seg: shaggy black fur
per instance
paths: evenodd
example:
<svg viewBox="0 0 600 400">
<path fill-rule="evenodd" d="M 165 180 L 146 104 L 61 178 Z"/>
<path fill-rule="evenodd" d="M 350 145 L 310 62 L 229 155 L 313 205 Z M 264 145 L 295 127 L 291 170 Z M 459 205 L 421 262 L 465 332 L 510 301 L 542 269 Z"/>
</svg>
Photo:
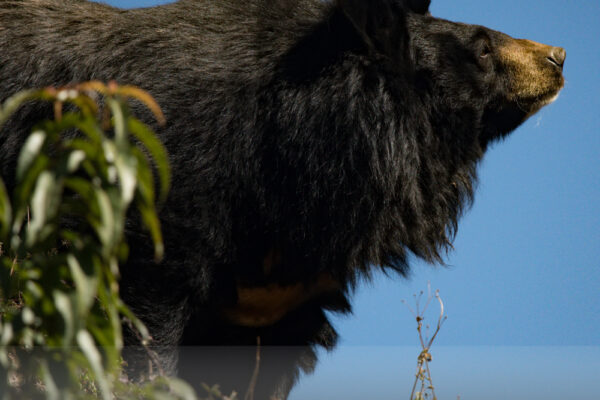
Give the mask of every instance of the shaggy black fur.
<svg viewBox="0 0 600 400">
<path fill-rule="evenodd" d="M 150 9 L 120 10 L 79 0 L 1 0 L 0 5 L 0 100 L 21 89 L 96 79 L 138 85 L 149 90 L 163 108 L 169 124 L 159 132 L 171 156 L 174 174 L 172 191 L 161 213 L 167 253 L 161 265 L 154 264 L 146 235 L 132 223 L 129 234 L 131 258 L 122 269 L 122 293 L 126 301 L 150 328 L 167 371 L 175 371 L 174 345 L 254 345 L 259 335 L 263 345 L 307 346 L 264 350 L 256 396 L 262 399 L 273 393 L 285 398 L 299 369 L 312 370 L 315 360 L 312 344 L 332 348 L 337 338 L 323 311 L 349 312 L 348 291 L 375 266 L 408 274 L 407 257 L 411 253 L 430 262 L 439 262 L 452 241 L 459 216 L 472 197 L 476 166 L 490 142 L 506 134 L 539 108 L 563 86 L 560 70 L 543 57 L 531 67 L 544 76 L 528 94 L 515 89 L 524 75 L 501 55 L 514 42 L 507 36 L 480 26 L 458 24 L 434 18 L 427 13 L 429 1 L 417 0 L 297 0 L 186 0 Z M 289 307 L 281 317 L 248 323 L 223 311 L 243 304 L 242 288 L 265 289 L 268 294 L 303 283 L 306 294 L 320 278 L 331 283 Z M 31 103 L 0 134 L 0 175 L 12 187 L 16 156 L 30 126 L 48 111 Z M 243 391 L 254 367 L 254 348 L 235 370 L 220 376 L 213 364 L 197 376 L 206 381 L 228 382 Z M 182 374 L 201 371 L 197 364 Z M 210 360 L 207 350 L 201 359 Z"/>
</svg>

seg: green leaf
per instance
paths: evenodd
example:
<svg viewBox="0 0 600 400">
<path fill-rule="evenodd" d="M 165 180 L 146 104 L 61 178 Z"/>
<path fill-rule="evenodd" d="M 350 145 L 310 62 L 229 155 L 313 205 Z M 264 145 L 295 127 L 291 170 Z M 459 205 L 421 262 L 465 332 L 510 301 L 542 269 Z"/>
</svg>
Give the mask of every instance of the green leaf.
<svg viewBox="0 0 600 400">
<path fill-rule="evenodd" d="M 196 393 L 192 387 L 186 382 L 180 379 L 173 378 L 169 378 L 168 381 L 169 388 L 172 394 L 184 400 L 193 400 L 197 399 Z"/>
<path fill-rule="evenodd" d="M 116 157 L 115 162 L 121 190 L 121 200 L 124 208 L 128 207 L 133 199 L 137 182 L 137 159 L 128 152 L 119 152 Z"/>
<path fill-rule="evenodd" d="M 70 177 L 65 179 L 64 183 L 65 187 L 77 193 L 80 197 L 80 201 L 86 206 L 88 211 L 87 216 L 94 218 L 99 218 L 100 212 L 95 192 L 97 187 L 87 180 L 80 177 Z"/>
<path fill-rule="evenodd" d="M 27 232 L 27 238 L 26 245 L 30 247 L 39 242 L 45 240 L 43 233 L 48 232 L 47 225 L 56 215 L 60 203 L 61 185 L 58 184 L 53 173 L 48 171 L 44 171 L 39 175 L 36 186 L 32 195 L 31 202 L 31 220 Z"/>
<path fill-rule="evenodd" d="M 91 276 L 86 275 L 81 266 L 78 259 L 72 254 L 67 254 L 66 258 L 75 286 L 77 297 L 78 318 L 85 318 L 92 306 L 96 295 L 99 281 L 98 277 L 93 275 Z"/>
<path fill-rule="evenodd" d="M 0 332 L 0 345 L 2 346 L 6 346 L 10 345 L 13 339 L 14 335 L 13 327 L 11 323 L 7 322 L 5 322 L 3 326 L 3 328 Z"/>
<path fill-rule="evenodd" d="M 41 358 L 40 363 L 40 373 L 42 380 L 44 384 L 44 394 L 47 400 L 59 400 L 60 398 L 59 390 L 53 378 L 49 366 L 48 368 L 47 360 Z"/>
<path fill-rule="evenodd" d="M 75 323 L 75 316 L 73 312 L 73 308 L 71 304 L 71 300 L 68 295 L 63 292 L 55 289 L 52 293 L 55 307 L 62 317 L 65 325 L 65 328 L 63 333 L 62 346 L 67 346 L 71 345 L 73 339 Z"/>
<path fill-rule="evenodd" d="M 95 197 L 98 205 L 100 218 L 100 223 L 96 228 L 96 232 L 103 246 L 105 257 L 107 257 L 109 252 L 112 250 L 114 242 L 121 239 L 119 237 L 115 237 L 115 231 L 116 217 L 111 200 L 106 192 L 100 188 L 95 187 L 94 190 Z"/>
<path fill-rule="evenodd" d="M 48 157 L 42 154 L 34 159 L 33 163 L 15 189 L 14 196 L 13 210 L 14 210 L 12 234 L 13 234 L 12 241 L 13 248 L 17 248 L 16 244 L 19 240 L 18 235 L 28 214 L 30 199 L 32 192 L 36 186 L 39 175 L 44 171 L 45 171 L 49 163 Z"/>
<path fill-rule="evenodd" d="M 115 363 L 123 346 L 123 340 L 121 328 L 121 319 L 119 313 L 119 306 L 120 302 L 116 285 L 116 280 L 110 276 L 105 276 L 106 280 L 99 286 L 98 295 L 98 299 L 102 305 L 103 311 L 101 317 L 104 320 L 108 319 L 111 336 L 107 338 L 106 328 L 104 331 L 96 330 L 92 331 L 97 341 L 105 347 L 107 354 L 111 352 L 115 352 L 113 359 L 107 356 L 109 361 Z M 116 290 L 110 290 L 114 288 Z"/>
<path fill-rule="evenodd" d="M 86 156 L 86 153 L 82 150 L 74 150 L 69 153 L 66 164 L 68 173 L 72 173 L 76 171 L 80 167 L 81 163 L 85 160 Z"/>
<path fill-rule="evenodd" d="M 108 97 L 106 101 L 110 108 L 113 116 L 113 124 L 115 135 L 115 139 L 118 147 L 128 147 L 128 142 L 126 118 L 126 112 L 124 103 L 118 101 L 113 98 Z"/>
<path fill-rule="evenodd" d="M 70 99 L 67 101 L 77 106 L 82 116 L 86 117 L 90 116 L 94 118 L 98 113 L 98 106 L 94 100 L 88 96 L 79 92 L 77 97 Z"/>
<path fill-rule="evenodd" d="M 82 161 L 82 166 L 84 170 L 89 176 L 93 177 L 97 176 L 102 177 L 102 171 L 107 169 L 106 161 L 102 152 L 102 147 L 84 139 L 79 138 L 75 138 L 64 142 L 65 148 L 74 151 L 81 151 L 85 154 L 85 158 Z"/>
<path fill-rule="evenodd" d="M 8 98 L 3 104 L 0 110 L 0 128 L 8 119 L 21 105 L 27 101 L 40 97 L 41 91 L 37 90 L 26 90 L 18 93 Z"/>
<path fill-rule="evenodd" d="M 154 244 L 155 250 L 155 258 L 157 261 L 163 258 L 164 252 L 164 246 L 162 237 L 162 233 L 160 227 L 160 222 L 155 210 L 154 207 L 148 206 L 144 204 L 138 204 L 138 209 L 141 215 L 144 224 L 149 231 L 151 235 Z"/>
<path fill-rule="evenodd" d="M 16 176 L 18 181 L 21 181 L 26 172 L 27 172 L 41 152 L 47 137 L 47 133 L 41 130 L 37 130 L 30 134 L 22 148 L 18 159 Z"/>
<path fill-rule="evenodd" d="M 105 137 L 104 133 L 95 117 L 91 115 L 87 115 L 83 117 L 79 114 L 76 124 L 77 129 L 83 133 L 95 144 L 99 144 Z"/>
<path fill-rule="evenodd" d="M 74 139 L 66 140 L 64 143 L 65 148 L 82 151 L 85 153 L 86 158 L 90 159 L 95 160 L 99 152 L 100 148 L 93 143 L 87 140 L 80 138 L 72 138 Z"/>
<path fill-rule="evenodd" d="M 111 400 L 110 387 L 108 381 L 105 376 L 102 366 L 101 356 L 95 344 L 91 335 L 85 330 L 79 330 L 76 336 L 77 342 L 90 365 L 94 374 L 95 379 L 98 384 L 103 400 Z"/>
<path fill-rule="evenodd" d="M 38 273 L 37 276 L 35 274 L 33 277 L 29 277 L 30 280 L 27 280 L 25 286 L 27 293 L 37 300 L 41 299 L 44 295 L 44 291 L 40 284 L 36 282 L 34 282 L 34 279 L 38 279 L 41 277 Z"/>
<path fill-rule="evenodd" d="M 128 118 L 129 131 L 142 143 L 151 156 L 155 164 L 158 171 L 160 182 L 160 202 L 166 201 L 166 197 L 170 187 L 171 179 L 171 171 L 167 151 L 162 143 L 147 125 L 133 117 Z"/>
<path fill-rule="evenodd" d="M 132 148 L 132 151 L 135 155 L 138 161 L 137 178 L 137 201 L 141 201 L 147 205 L 154 205 L 155 198 L 154 185 L 154 178 L 147 157 L 137 148 Z"/>
<path fill-rule="evenodd" d="M 7 242 L 7 237 L 10 231 L 10 227 L 12 218 L 12 210 L 10 201 L 4 184 L 0 178 L 0 243 Z M 1 247 L 0 249 L 0 255 L 1 253 Z"/>
<path fill-rule="evenodd" d="M 130 310 L 128 306 L 124 304 L 120 299 L 119 301 L 118 307 L 120 313 L 132 323 L 135 329 L 139 332 L 142 339 L 142 344 L 148 344 L 151 338 L 148 330 L 144 323 Z"/>
</svg>

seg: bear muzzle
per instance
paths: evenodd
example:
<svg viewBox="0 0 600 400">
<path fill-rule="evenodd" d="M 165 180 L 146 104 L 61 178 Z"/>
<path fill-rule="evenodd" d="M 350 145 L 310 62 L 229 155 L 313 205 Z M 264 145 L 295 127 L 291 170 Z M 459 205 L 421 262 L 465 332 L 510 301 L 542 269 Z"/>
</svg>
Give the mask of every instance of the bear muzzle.
<svg viewBox="0 0 600 400">
<path fill-rule="evenodd" d="M 507 80 L 508 84 L 507 93 L 508 100 L 519 105 L 528 117 L 532 115 L 544 106 L 555 100 L 564 85 L 563 68 L 566 57 L 566 52 L 564 48 L 551 46 L 524 39 L 516 39 L 506 36 L 499 48 L 499 61 L 508 75 Z"/>
</svg>

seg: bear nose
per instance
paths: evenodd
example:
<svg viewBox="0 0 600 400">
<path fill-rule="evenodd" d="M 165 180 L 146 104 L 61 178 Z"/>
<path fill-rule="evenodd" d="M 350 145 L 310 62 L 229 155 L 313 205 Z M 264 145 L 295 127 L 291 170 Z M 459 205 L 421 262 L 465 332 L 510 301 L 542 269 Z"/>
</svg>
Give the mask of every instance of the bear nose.
<svg viewBox="0 0 600 400">
<path fill-rule="evenodd" d="M 550 52 L 547 58 L 550 62 L 554 64 L 561 69 L 562 69 L 566 56 L 566 50 L 560 47 L 554 47 L 552 48 L 551 48 Z"/>
</svg>

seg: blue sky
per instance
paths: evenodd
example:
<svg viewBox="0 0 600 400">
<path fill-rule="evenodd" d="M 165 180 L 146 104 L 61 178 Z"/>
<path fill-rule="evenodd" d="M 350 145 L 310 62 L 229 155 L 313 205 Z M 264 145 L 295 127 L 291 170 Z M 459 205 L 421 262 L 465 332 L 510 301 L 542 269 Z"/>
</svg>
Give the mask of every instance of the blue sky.
<svg viewBox="0 0 600 400">
<path fill-rule="evenodd" d="M 568 51 L 564 70 L 566 84 L 558 100 L 534 116 L 502 143 L 498 144 L 488 152 L 479 170 L 480 182 L 473 207 L 462 219 L 453 250 L 447 257 L 448 267 L 431 267 L 415 259 L 411 280 L 378 276 L 372 283 L 361 285 L 354 298 L 354 316 L 344 318 L 332 317 L 342 338 L 340 348 L 324 358 L 315 375 L 304 380 L 294 392 L 292 399 L 310 398 L 310 392 L 330 370 L 337 370 L 341 380 L 352 381 L 354 374 L 341 372 L 365 366 L 364 357 L 356 354 L 360 346 L 389 346 L 390 351 L 376 354 L 393 356 L 392 346 L 415 346 L 417 341 L 413 317 L 399 301 L 427 287 L 427 282 L 442 292 L 448 318 L 437 340 L 437 345 L 469 347 L 473 354 L 463 352 L 450 356 L 452 366 L 444 370 L 451 376 L 453 370 L 468 370 L 468 366 L 487 365 L 500 383 L 504 377 L 511 382 L 509 371 L 515 371 L 515 360 L 522 357 L 532 362 L 530 371 L 550 388 L 562 389 L 566 370 L 549 366 L 570 365 L 573 379 L 580 371 L 597 371 L 600 340 L 600 3 L 596 0 L 505 0 L 499 1 L 433 0 L 431 10 L 434 16 L 456 21 L 481 24 L 517 37 L 563 47 Z M 570 395 L 599 393 L 597 372 L 584 389 L 571 388 Z M 393 367 L 396 360 L 380 360 L 370 368 L 373 378 Z M 125 7 L 157 4 L 155 0 L 124 1 L 114 0 L 108 3 Z M 511 394 L 501 398 L 539 398 L 521 391 L 522 396 Z M 528 352 L 530 348 L 512 346 L 540 346 L 534 357 Z M 559 398 L 560 389 L 542 398 Z M 476 353 L 482 349 L 488 349 L 487 355 L 479 357 Z M 464 388 L 473 386 L 468 377 L 464 379 Z M 412 375 L 412 367 L 398 375 Z M 578 357 L 578 351 L 595 357 Z M 513 363 L 505 362 L 507 353 L 511 355 Z M 498 346 L 505 346 L 507 352 L 497 351 Z M 563 346 L 592 346 L 584 349 Z"/>
<path fill-rule="evenodd" d="M 564 47 L 567 51 L 565 70 L 566 84 L 558 100 L 534 116 L 502 143 L 498 144 L 488 152 L 480 169 L 480 183 L 473 208 L 462 219 L 452 253 L 448 257 L 449 268 L 432 268 L 418 262 L 414 264 L 412 281 L 406 282 L 381 279 L 371 286 L 358 291 L 355 317 L 338 324 L 349 344 L 410 344 L 411 333 L 402 328 L 411 320 L 396 300 L 426 287 L 427 280 L 442 292 L 449 317 L 438 343 L 457 345 L 489 344 L 528 345 L 600 345 L 600 103 L 598 99 L 600 71 L 600 3 L 596 1 L 517 1 L 513 0 L 476 2 L 453 0 L 434 0 L 431 11 L 434 15 L 448 19 L 484 25 L 519 37 Z"/>
</svg>

